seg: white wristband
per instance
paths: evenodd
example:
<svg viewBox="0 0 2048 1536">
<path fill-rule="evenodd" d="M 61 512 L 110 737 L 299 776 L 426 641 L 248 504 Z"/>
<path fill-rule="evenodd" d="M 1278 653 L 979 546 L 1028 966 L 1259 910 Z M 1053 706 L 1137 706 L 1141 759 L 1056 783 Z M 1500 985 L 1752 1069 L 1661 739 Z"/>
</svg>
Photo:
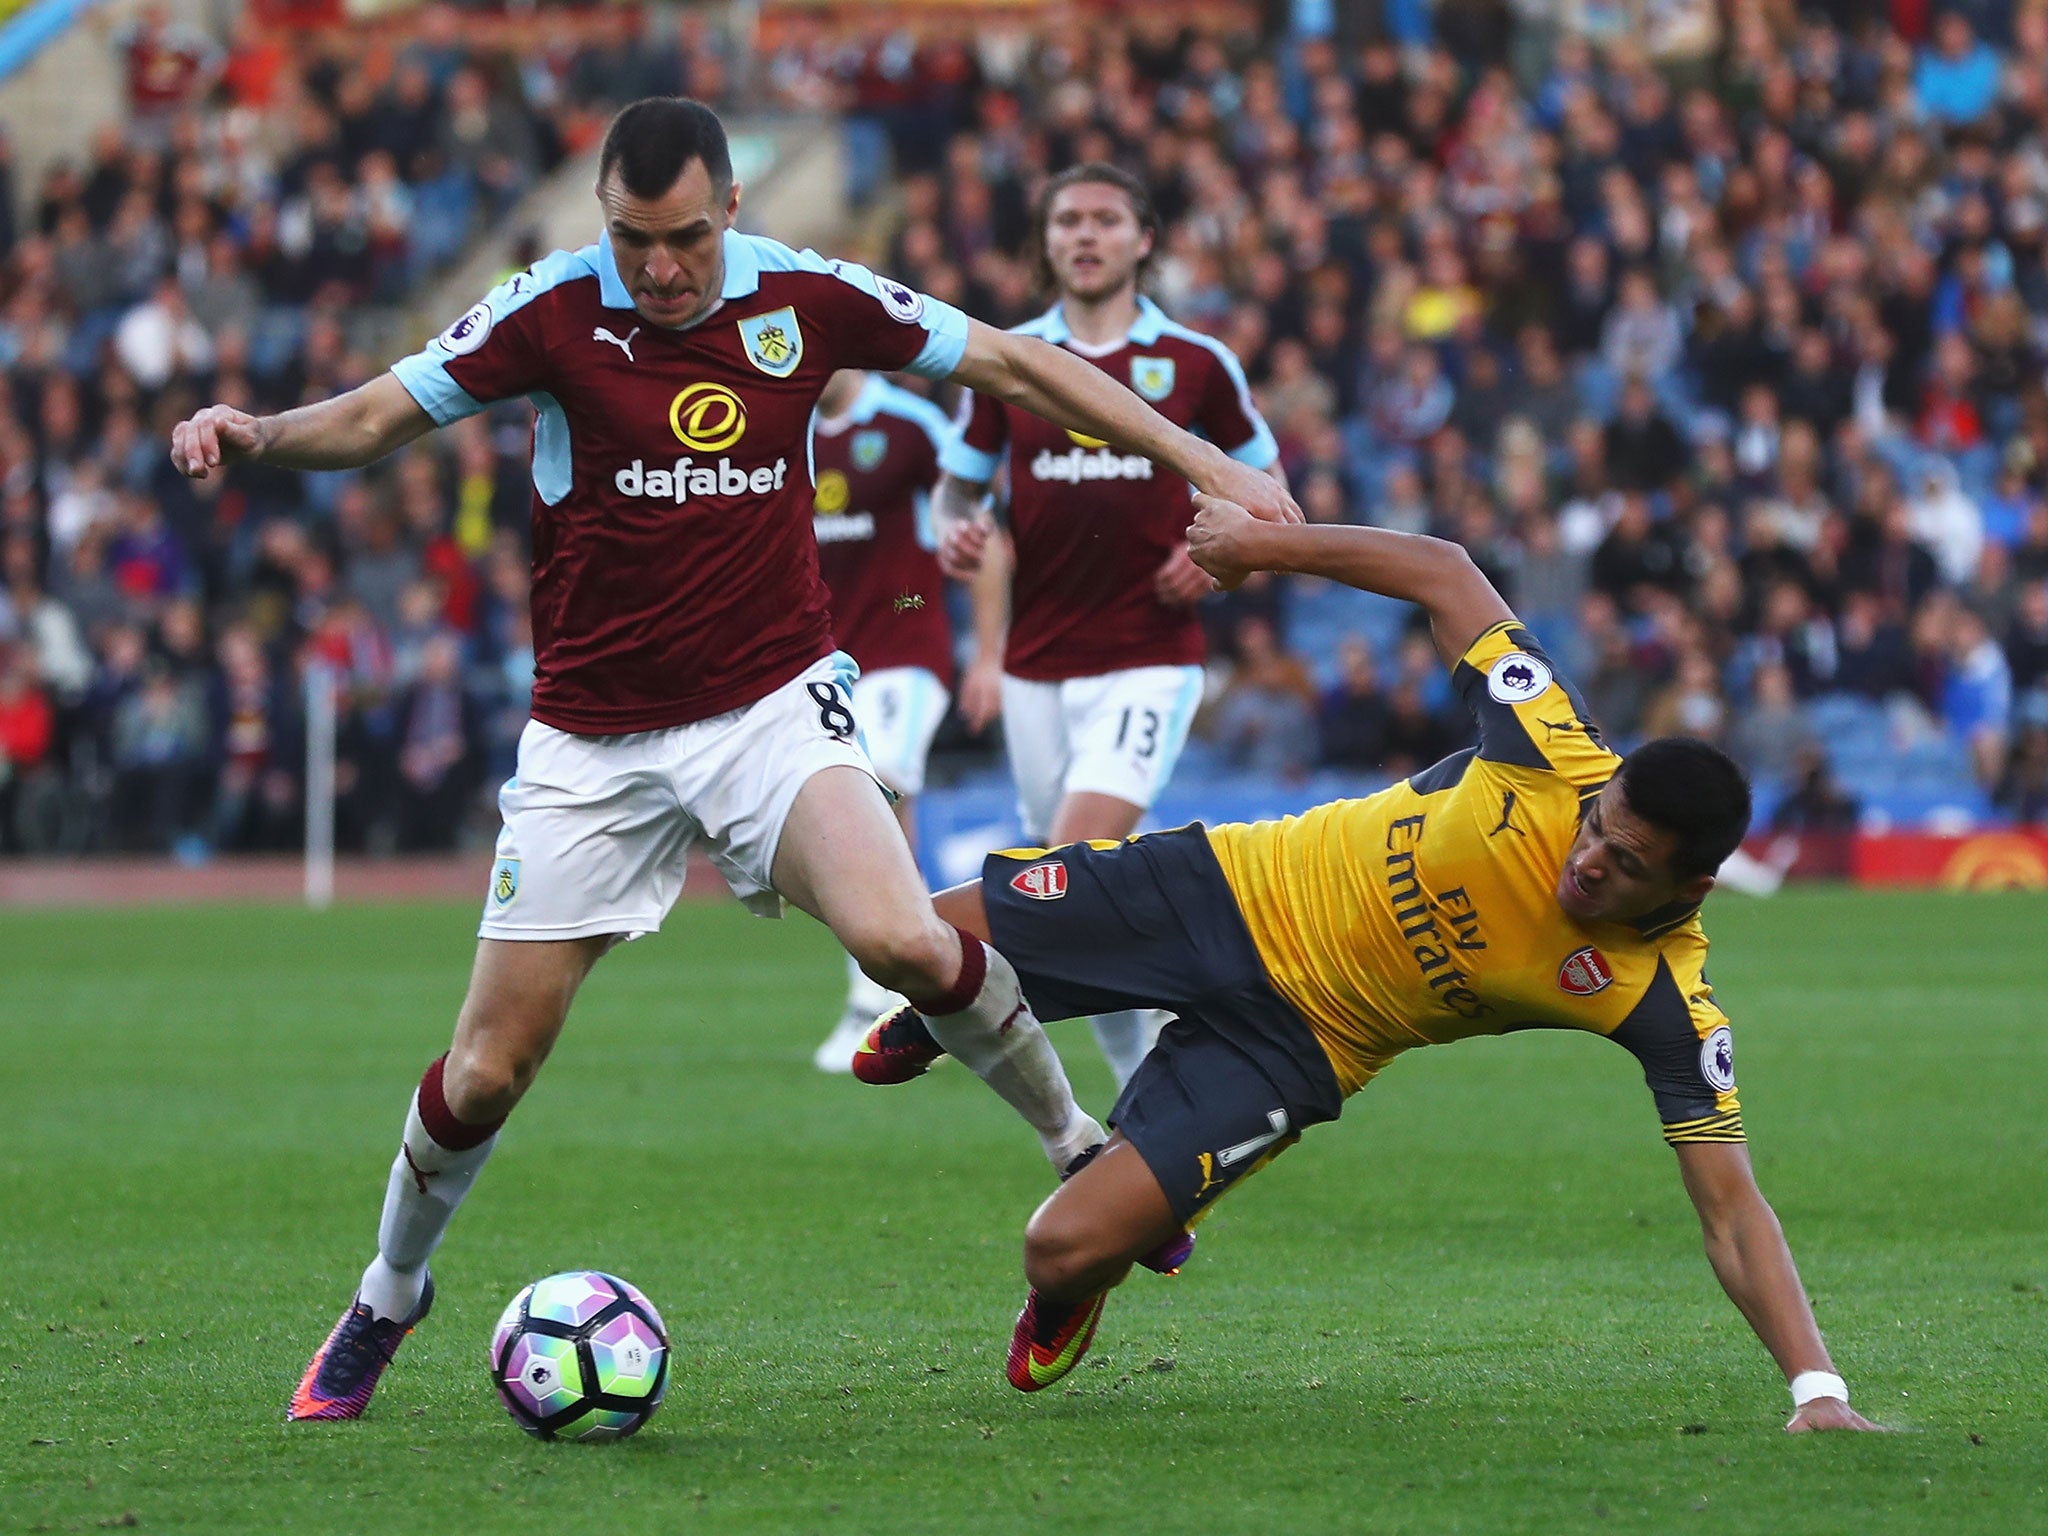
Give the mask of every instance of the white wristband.
<svg viewBox="0 0 2048 1536">
<path fill-rule="evenodd" d="M 1812 1401 L 1822 1398 L 1835 1398 L 1847 1404 L 1849 1395 L 1845 1381 L 1839 1375 L 1821 1371 L 1805 1371 L 1794 1377 L 1789 1385 L 1795 1408 L 1802 1408 Z"/>
</svg>

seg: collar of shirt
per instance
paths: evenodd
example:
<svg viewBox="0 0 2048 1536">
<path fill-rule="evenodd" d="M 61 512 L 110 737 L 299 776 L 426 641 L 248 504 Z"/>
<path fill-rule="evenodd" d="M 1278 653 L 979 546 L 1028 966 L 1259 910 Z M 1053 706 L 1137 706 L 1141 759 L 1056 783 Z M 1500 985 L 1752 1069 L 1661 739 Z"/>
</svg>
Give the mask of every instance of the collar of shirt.
<svg viewBox="0 0 2048 1536">
<path fill-rule="evenodd" d="M 760 264 L 748 237 L 728 228 L 722 239 L 724 269 L 719 295 L 721 301 L 750 296 L 759 290 Z M 602 305 L 608 309 L 635 310 L 633 298 L 620 275 L 608 232 L 602 232 L 598 240 L 596 266 Z M 692 325 L 710 316 L 708 312 Z"/>
<path fill-rule="evenodd" d="M 1138 316 L 1123 339 L 1123 345 L 1152 345 L 1158 341 L 1169 322 L 1163 311 L 1149 298 L 1141 294 L 1137 298 Z M 1055 344 L 1064 344 L 1072 340 L 1072 333 L 1065 320 L 1062 305 L 1055 304 L 1036 320 L 1019 329 L 1028 330 Z"/>
</svg>

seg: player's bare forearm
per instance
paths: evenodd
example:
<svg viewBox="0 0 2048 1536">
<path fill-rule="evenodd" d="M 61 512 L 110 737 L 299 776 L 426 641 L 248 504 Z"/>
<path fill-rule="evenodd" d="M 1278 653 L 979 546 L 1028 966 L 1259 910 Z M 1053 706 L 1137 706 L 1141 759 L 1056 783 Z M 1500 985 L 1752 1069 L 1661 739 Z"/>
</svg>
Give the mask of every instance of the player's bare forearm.
<svg viewBox="0 0 2048 1536">
<path fill-rule="evenodd" d="M 1088 362 L 1037 338 L 1014 335 L 971 321 L 967 349 L 953 377 L 962 384 L 1070 430 L 1077 431 L 1153 460 L 1204 492 L 1230 497 L 1259 518 L 1299 523 L 1301 511 L 1281 484 L 1231 458 L 1218 447 L 1174 425 L 1136 394 Z"/>
<path fill-rule="evenodd" d="M 1789 1379 L 1803 1371 L 1832 1371 L 1832 1365 L 1803 1290 L 1794 1261 L 1776 1216 L 1760 1194 L 1733 1212 L 1724 1213 L 1710 1226 L 1702 1223 L 1707 1255 L 1724 1289 Z"/>
<path fill-rule="evenodd" d="M 286 469 L 321 470 L 357 468 L 374 462 L 432 429 L 434 422 L 393 374 L 386 373 L 347 393 L 259 420 L 261 435 L 254 459 Z"/>
<path fill-rule="evenodd" d="M 1006 645 L 1014 554 L 1009 542 L 1001 530 L 992 530 L 987 540 L 982 562 L 969 579 L 974 652 L 960 680 L 957 701 L 958 712 L 972 734 L 982 733 L 1001 713 L 1001 667 Z"/>
<path fill-rule="evenodd" d="M 296 470 L 331 470 L 366 466 L 431 429 L 433 421 L 392 374 L 386 373 L 353 391 L 273 416 L 257 417 L 225 405 L 209 406 L 172 428 L 171 457 L 179 472 L 200 479 L 236 461 L 258 461 Z"/>
<path fill-rule="evenodd" d="M 1739 1143 L 1698 1143 L 1677 1146 L 1681 1174 L 1701 1220 L 1705 1249 L 1720 1283 L 1789 1381 L 1807 1371 L 1835 1373 L 1779 1222 L 1755 1183 L 1746 1147 Z M 1824 1427 L 1868 1427 L 1842 1404 L 1847 1422 Z"/>
<path fill-rule="evenodd" d="M 1000 658 L 1006 641 L 1010 611 L 1012 555 L 1008 539 L 999 531 L 991 536 L 981 566 L 969 584 L 972 612 L 972 627 L 977 655 L 988 658 Z"/>
<path fill-rule="evenodd" d="M 968 349 L 953 377 L 967 386 L 1068 429 L 1076 430 L 1149 458 L 1198 485 L 1217 472 L 1217 460 L 1228 460 L 1222 451 L 1175 426 L 1142 399 L 1101 370 L 1049 343 L 984 327 L 971 330 Z"/>
<path fill-rule="evenodd" d="M 1430 616 L 1436 647 L 1448 666 L 1454 664 L 1483 632 L 1515 615 L 1461 546 L 1431 537 L 1350 525 L 1280 525 L 1254 519 L 1226 502 L 1203 497 L 1189 531 L 1190 555 L 1210 574 L 1227 583 L 1255 570 L 1318 576 L 1422 606 Z"/>
</svg>

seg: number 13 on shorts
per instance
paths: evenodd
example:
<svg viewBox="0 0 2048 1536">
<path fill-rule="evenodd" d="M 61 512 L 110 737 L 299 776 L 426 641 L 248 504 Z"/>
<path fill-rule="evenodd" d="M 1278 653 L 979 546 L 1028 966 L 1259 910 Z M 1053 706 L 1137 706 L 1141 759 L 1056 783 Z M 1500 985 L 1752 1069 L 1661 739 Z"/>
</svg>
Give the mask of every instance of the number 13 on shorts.
<svg viewBox="0 0 2048 1536">
<path fill-rule="evenodd" d="M 1150 666 L 1048 683 L 1005 676 L 1002 687 L 1005 738 L 1019 797 L 1019 811 L 1026 833 L 1041 838 L 1048 832 L 1061 798 L 1073 792 L 1103 793 L 1147 810 L 1165 787 L 1186 740 L 1203 687 L 1200 666 Z"/>
<path fill-rule="evenodd" d="M 1161 715 L 1156 709 L 1127 706 L 1121 711 L 1115 745 L 1118 750 L 1129 750 L 1139 759 L 1150 759 L 1158 750 Z M 1133 731 L 1134 715 L 1138 717 L 1135 735 Z"/>
</svg>

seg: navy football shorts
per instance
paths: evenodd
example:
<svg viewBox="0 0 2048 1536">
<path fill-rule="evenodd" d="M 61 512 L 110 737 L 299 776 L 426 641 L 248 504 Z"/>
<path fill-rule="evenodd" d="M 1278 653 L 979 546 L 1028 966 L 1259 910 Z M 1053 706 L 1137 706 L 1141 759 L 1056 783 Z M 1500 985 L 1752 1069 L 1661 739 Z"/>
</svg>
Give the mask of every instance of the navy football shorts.
<svg viewBox="0 0 2048 1536">
<path fill-rule="evenodd" d="M 1140 1152 L 1183 1222 L 1193 1220 L 1227 1188 L 1296 1140 L 1303 1128 L 1337 1118 L 1343 1098 L 1327 1057 L 1300 1015 L 1273 987 L 1200 823 L 1119 843 L 1079 843 L 1048 851 L 1015 850 L 991 854 L 984 864 L 983 893 L 993 943 L 1019 973 L 1025 996 L 1041 1021 L 1138 1008 L 1161 1008 L 1176 1014 L 1119 1099 L 1111 1121 Z"/>
</svg>

